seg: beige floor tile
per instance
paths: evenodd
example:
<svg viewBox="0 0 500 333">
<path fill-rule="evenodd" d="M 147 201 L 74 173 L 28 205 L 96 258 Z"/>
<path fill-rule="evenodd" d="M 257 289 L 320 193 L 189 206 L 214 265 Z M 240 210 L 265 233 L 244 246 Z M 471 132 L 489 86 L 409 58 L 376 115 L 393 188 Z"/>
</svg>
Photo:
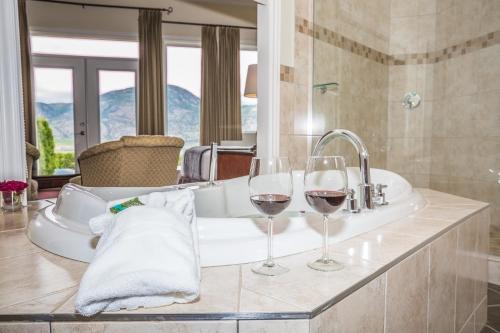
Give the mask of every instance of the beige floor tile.
<svg viewBox="0 0 500 333">
<path fill-rule="evenodd" d="M 45 200 L 40 200 L 38 201 L 33 201 L 29 202 L 27 207 L 20 208 L 22 210 L 12 212 L 8 211 L 0 210 L 0 231 L 4 231 L 18 229 L 22 229 L 26 227 L 28 221 L 36 214 L 38 210 L 42 209 L 53 204 Z"/>
<path fill-rule="evenodd" d="M 421 241 L 425 241 L 433 237 L 437 234 L 445 230 L 454 224 L 452 221 L 446 220 L 431 219 L 417 218 L 405 218 L 401 220 L 391 223 L 379 228 L 379 230 L 387 231 L 393 233 L 403 234 L 418 237 Z"/>
<path fill-rule="evenodd" d="M 37 252 L 42 252 L 43 250 L 32 243 L 27 237 L 24 230 L 20 229 L 15 230 L 0 232 L 0 260 L 3 259 L 25 255 Z"/>
<path fill-rule="evenodd" d="M 302 309 L 295 306 L 267 296 L 259 294 L 255 292 L 242 288 L 240 292 L 240 297 L 239 312 L 255 313 L 268 312 L 303 312 Z"/>
<path fill-rule="evenodd" d="M 45 252 L 28 254 L 27 255 L 0 260 L 0 307 L 16 304 L 37 298 L 78 285 L 81 277 L 87 266 L 87 264 L 67 259 Z"/>
<path fill-rule="evenodd" d="M 310 311 L 337 296 L 342 292 L 358 283 L 376 270 L 376 266 L 368 262 L 333 252 L 331 252 L 333 258 L 345 266 L 342 270 L 331 272 L 322 272 L 313 270 L 307 267 L 307 263 L 316 259 L 320 256 L 320 251 L 314 251 L 277 259 L 276 262 L 290 269 L 288 273 L 278 276 L 271 277 L 258 275 L 251 271 L 252 264 L 242 265 L 242 287 L 253 292 L 264 295 L 295 306 L 303 310 Z"/>
<path fill-rule="evenodd" d="M 422 242 L 419 237 L 411 235 L 391 232 L 379 228 L 337 244 L 331 245 L 331 250 L 354 258 L 360 258 L 378 264 L 379 268 L 383 265 L 388 264 L 401 257 L 412 250 Z"/>
<path fill-rule="evenodd" d="M 77 291 L 77 287 L 73 287 L 64 290 L 52 293 L 48 295 L 2 308 L 0 310 L 0 314 L 48 314 L 54 311 L 58 307 L 71 297 Z"/>
<path fill-rule="evenodd" d="M 429 206 L 449 207 L 458 208 L 475 208 L 479 209 L 484 207 L 487 205 L 483 202 L 450 194 L 430 189 L 419 188 L 418 191 L 423 194 L 427 201 Z"/>
<path fill-rule="evenodd" d="M 453 222 L 457 222 L 461 220 L 466 218 L 472 214 L 478 209 L 470 207 L 449 207 L 431 206 L 427 206 L 408 216 L 414 218 L 427 218 L 432 219 L 447 220 Z"/>
<path fill-rule="evenodd" d="M 233 312 L 237 312 L 238 308 L 239 284 L 239 266 L 222 266 L 203 269 L 200 295 L 199 299 L 187 304 L 174 304 L 167 306 L 151 308 L 141 308 L 134 310 L 123 310 L 116 312 L 106 312 L 109 313 L 132 314 L 152 314 L 193 313 L 203 313 L 212 312 L 216 313 Z M 76 298 L 76 293 L 53 312 L 56 313 L 75 313 L 74 303 Z"/>
</svg>

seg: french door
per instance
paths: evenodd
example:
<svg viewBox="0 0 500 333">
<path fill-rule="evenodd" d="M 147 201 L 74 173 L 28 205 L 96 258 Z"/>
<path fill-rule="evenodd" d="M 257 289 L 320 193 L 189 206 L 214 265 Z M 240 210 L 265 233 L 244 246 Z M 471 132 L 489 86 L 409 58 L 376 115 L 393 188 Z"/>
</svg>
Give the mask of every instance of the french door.
<svg viewBox="0 0 500 333">
<path fill-rule="evenodd" d="M 89 147 L 99 143 L 119 139 L 122 135 L 136 135 L 137 73 L 137 60 L 55 56 L 33 56 L 34 92 L 34 108 L 37 121 L 34 130 L 37 135 L 37 145 L 41 153 L 38 169 L 38 175 L 70 174 L 78 172 L 77 157 L 80 153 Z"/>
</svg>

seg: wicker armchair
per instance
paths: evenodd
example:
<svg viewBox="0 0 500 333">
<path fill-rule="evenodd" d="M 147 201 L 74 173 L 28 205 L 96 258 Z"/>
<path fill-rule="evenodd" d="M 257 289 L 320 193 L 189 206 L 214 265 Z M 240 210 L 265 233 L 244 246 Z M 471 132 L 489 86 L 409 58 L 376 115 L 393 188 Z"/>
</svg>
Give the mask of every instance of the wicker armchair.
<svg viewBox="0 0 500 333">
<path fill-rule="evenodd" d="M 35 146 L 31 144 L 26 142 L 25 144 L 26 154 L 26 159 L 28 175 L 27 179 L 28 187 L 27 192 L 28 200 L 36 200 L 38 197 L 38 184 L 36 180 L 32 179 L 33 164 L 40 156 L 40 152 Z"/>
<path fill-rule="evenodd" d="M 118 141 L 107 142 L 92 147 L 81 153 L 78 159 L 81 176 L 72 178 L 70 182 L 87 186 L 106 187 L 104 186 L 117 187 L 161 186 L 177 184 L 177 165 L 180 151 L 184 144 L 183 140 L 177 137 L 159 136 L 144 136 L 124 136 Z"/>
</svg>

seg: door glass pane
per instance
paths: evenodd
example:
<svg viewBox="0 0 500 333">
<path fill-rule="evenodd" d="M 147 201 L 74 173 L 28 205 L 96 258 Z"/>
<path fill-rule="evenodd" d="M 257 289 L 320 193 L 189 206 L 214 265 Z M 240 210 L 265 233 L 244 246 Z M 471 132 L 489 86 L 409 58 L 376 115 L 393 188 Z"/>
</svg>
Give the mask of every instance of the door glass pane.
<svg viewBox="0 0 500 333">
<path fill-rule="evenodd" d="M 75 164 L 75 146 L 73 101 L 73 70 L 64 68 L 50 68 L 34 67 L 35 91 L 35 103 L 36 117 L 37 145 L 41 155 L 38 161 L 38 175 L 51 175 L 74 174 Z"/>
<path fill-rule="evenodd" d="M 99 82 L 100 142 L 110 141 L 119 139 L 125 135 L 136 135 L 136 102 L 135 71 L 123 71 L 99 70 L 98 75 Z"/>
<path fill-rule="evenodd" d="M 199 145 L 200 139 L 200 99 L 201 77 L 201 49 L 193 47 L 178 47 L 168 46 L 167 51 L 167 111 L 168 109 L 167 120 L 168 127 L 167 131 L 168 135 L 180 137 L 185 141 L 183 151 L 188 148 Z M 182 151 L 180 160 L 182 162 Z"/>
</svg>

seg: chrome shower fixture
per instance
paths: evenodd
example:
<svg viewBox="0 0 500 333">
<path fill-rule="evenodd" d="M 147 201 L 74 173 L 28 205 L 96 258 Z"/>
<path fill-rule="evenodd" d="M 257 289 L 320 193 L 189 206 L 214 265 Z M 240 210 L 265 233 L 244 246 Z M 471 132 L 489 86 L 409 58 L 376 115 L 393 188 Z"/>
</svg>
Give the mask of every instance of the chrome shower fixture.
<svg viewBox="0 0 500 333">
<path fill-rule="evenodd" d="M 412 92 L 408 92 L 404 97 L 402 101 L 402 106 L 407 110 L 412 110 L 416 108 L 420 105 L 421 101 L 421 99 L 420 95 L 413 91 Z"/>
</svg>

